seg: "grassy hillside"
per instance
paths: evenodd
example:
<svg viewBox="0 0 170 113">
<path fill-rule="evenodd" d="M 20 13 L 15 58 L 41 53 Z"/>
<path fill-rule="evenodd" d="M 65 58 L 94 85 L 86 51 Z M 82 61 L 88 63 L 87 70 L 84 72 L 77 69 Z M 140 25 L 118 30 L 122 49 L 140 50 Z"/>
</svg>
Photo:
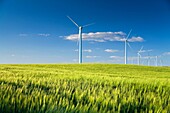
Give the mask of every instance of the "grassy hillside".
<svg viewBox="0 0 170 113">
<path fill-rule="evenodd" d="M 65 112 L 72 113 L 70 112 L 82 113 L 86 112 L 93 113 L 113 113 L 113 112 L 117 113 L 121 112 L 122 113 L 144 112 L 149 113 L 155 112 L 159 113 L 161 112 L 170 113 L 170 67 L 147 67 L 143 66 L 123 65 L 101 64 L 85 64 L 81 65 L 73 64 L 62 64 L 54 65 L 0 65 L 0 113 L 9 113 L 13 112 L 18 113 L 45 113 L 43 112 L 52 113 L 61 113 Z"/>
</svg>

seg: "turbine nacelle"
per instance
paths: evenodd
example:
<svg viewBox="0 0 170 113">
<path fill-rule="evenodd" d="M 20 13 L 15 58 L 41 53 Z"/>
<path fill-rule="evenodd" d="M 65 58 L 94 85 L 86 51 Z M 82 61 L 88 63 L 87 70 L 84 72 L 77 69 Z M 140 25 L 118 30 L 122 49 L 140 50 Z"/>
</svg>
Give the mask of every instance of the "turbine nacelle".
<svg viewBox="0 0 170 113">
<path fill-rule="evenodd" d="M 139 51 L 137 54 L 140 55 L 141 55 Z"/>
<path fill-rule="evenodd" d="M 140 50 L 139 49 L 138 53 L 142 53 L 143 51 L 143 45 Z"/>
<path fill-rule="evenodd" d="M 72 22 L 74 24 L 80 29 L 84 28 L 85 27 L 91 26 L 92 25 L 96 23 L 92 23 L 81 26 L 78 25 L 71 17 L 67 16 Z"/>
</svg>

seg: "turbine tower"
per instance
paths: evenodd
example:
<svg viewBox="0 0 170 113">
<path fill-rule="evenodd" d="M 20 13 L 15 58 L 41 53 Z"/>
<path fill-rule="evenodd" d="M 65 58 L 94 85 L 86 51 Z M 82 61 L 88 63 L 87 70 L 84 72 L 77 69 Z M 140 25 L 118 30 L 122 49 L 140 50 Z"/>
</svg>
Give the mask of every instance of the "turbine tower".
<svg viewBox="0 0 170 113">
<path fill-rule="evenodd" d="M 155 66 L 158 66 L 158 56 L 155 56 Z"/>
<path fill-rule="evenodd" d="M 125 64 L 127 64 L 127 43 L 128 45 L 131 49 L 131 47 L 129 43 L 128 39 L 130 35 L 132 30 L 130 30 L 129 34 L 127 36 L 124 41 L 125 41 Z"/>
<path fill-rule="evenodd" d="M 163 66 L 162 62 L 163 63 L 162 59 L 161 58 L 160 61 L 160 66 Z"/>
<path fill-rule="evenodd" d="M 138 58 L 138 65 L 140 65 L 140 60 L 141 56 L 140 52 L 141 54 L 143 47 L 143 45 L 140 50 L 137 52 Z"/>
<path fill-rule="evenodd" d="M 162 66 L 161 58 L 162 56 L 160 54 L 159 56 L 155 56 L 155 66 L 159 66 L 157 65 Z"/>
<path fill-rule="evenodd" d="M 83 63 L 82 62 L 82 32 L 83 28 L 94 24 L 95 23 L 88 24 L 83 26 L 79 26 L 73 19 L 68 16 L 67 16 L 73 23 L 74 24 L 78 27 L 79 31 L 79 64 Z"/>
<path fill-rule="evenodd" d="M 151 60 L 149 52 L 148 51 L 147 61 L 147 65 L 150 66 L 150 60 Z"/>
</svg>

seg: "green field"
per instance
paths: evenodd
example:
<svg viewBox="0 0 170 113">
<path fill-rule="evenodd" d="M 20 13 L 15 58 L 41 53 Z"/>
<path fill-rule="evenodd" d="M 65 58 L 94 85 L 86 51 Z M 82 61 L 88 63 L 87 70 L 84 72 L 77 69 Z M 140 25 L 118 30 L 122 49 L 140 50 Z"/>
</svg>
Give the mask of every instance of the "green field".
<svg viewBox="0 0 170 113">
<path fill-rule="evenodd" d="M 0 65 L 0 113 L 108 113 L 166 113 L 170 113 L 170 67 L 149 67 L 145 66 L 123 65 L 101 64 L 84 64 L 80 65 L 76 64 L 53 64 L 48 65 Z"/>
</svg>

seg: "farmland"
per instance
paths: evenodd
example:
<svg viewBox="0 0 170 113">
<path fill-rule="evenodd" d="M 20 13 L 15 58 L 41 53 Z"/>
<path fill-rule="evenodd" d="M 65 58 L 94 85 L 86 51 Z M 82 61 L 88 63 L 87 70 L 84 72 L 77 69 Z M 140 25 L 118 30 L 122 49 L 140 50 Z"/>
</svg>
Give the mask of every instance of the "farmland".
<svg viewBox="0 0 170 113">
<path fill-rule="evenodd" d="M 16 64 L 18 65 L 0 65 L 0 112 L 3 113 L 38 113 L 36 112 L 42 113 L 46 112 L 47 113 L 89 113 L 114 113 L 112 112 L 119 113 L 136 113 L 143 112 L 150 113 L 161 112 L 170 113 L 170 67 L 149 67 L 145 66 L 125 65 L 103 64 L 84 64 L 80 65 L 76 64 L 40 64 L 22 65 Z"/>
</svg>

